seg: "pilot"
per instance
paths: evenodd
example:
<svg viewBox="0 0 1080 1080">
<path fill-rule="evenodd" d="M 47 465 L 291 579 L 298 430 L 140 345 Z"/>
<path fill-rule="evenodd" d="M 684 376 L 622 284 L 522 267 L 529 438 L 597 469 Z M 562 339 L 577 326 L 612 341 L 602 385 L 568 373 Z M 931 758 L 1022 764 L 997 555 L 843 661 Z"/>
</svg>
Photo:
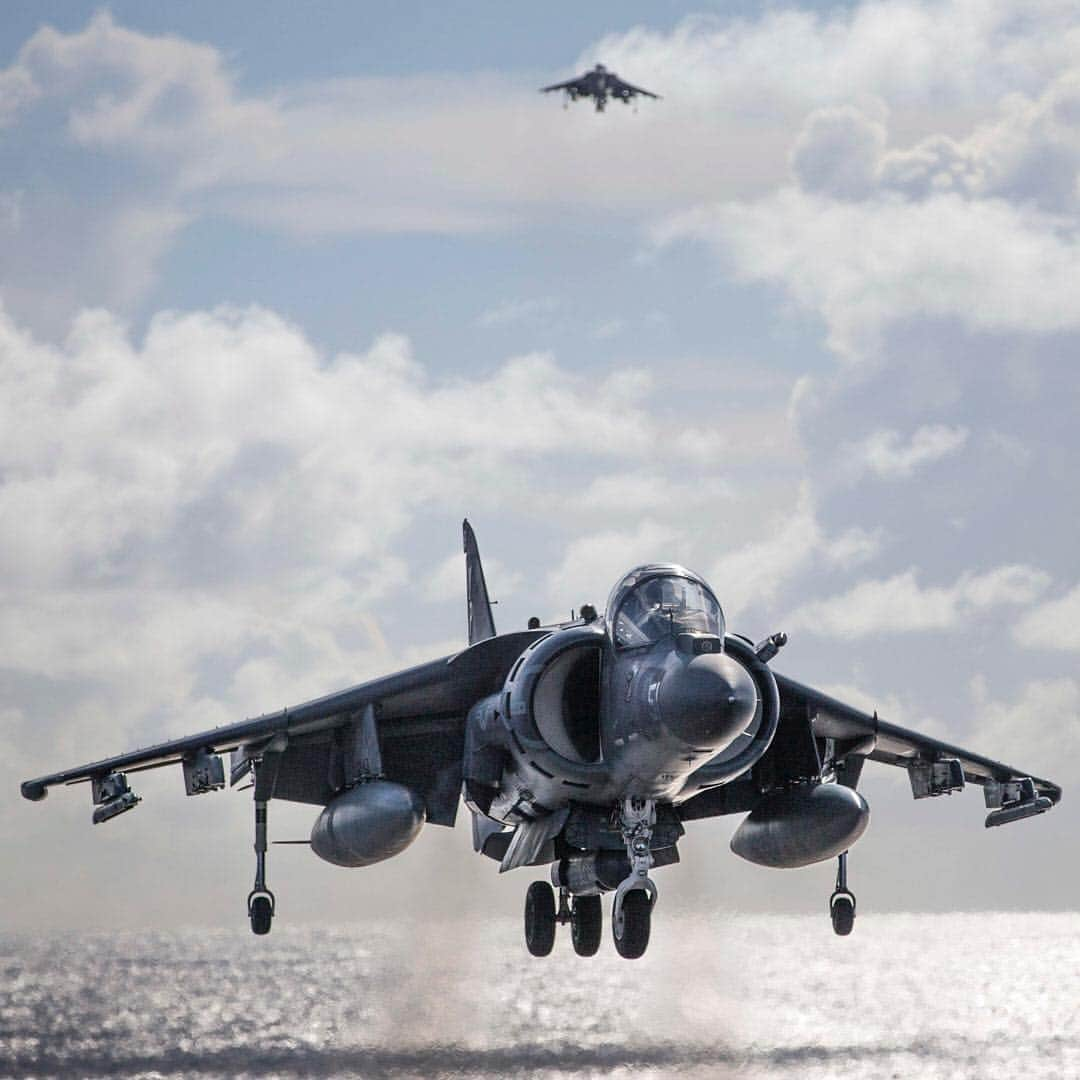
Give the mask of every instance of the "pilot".
<svg viewBox="0 0 1080 1080">
<path fill-rule="evenodd" d="M 638 622 L 640 628 L 650 641 L 655 641 L 669 633 L 672 626 L 671 614 L 677 605 L 671 582 L 662 578 L 655 578 L 643 583 L 640 596 L 644 609 L 643 615 Z"/>
</svg>

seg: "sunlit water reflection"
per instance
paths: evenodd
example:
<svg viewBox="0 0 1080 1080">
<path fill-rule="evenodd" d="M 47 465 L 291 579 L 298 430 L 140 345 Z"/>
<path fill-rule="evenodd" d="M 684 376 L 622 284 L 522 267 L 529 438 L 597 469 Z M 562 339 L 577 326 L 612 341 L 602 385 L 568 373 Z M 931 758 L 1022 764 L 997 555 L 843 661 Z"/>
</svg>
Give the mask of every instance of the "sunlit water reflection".
<svg viewBox="0 0 1080 1080">
<path fill-rule="evenodd" d="M 835 939 L 825 917 L 681 916 L 673 910 L 657 921 L 650 951 L 642 961 L 622 961 L 606 941 L 597 958 L 575 958 L 565 931 L 550 959 L 528 958 L 516 922 L 366 924 L 339 928 L 291 928 L 280 920 L 269 938 L 255 939 L 244 925 L 227 930 L 42 937 L 0 936 L 0 1071 L 3 1075 L 158 1076 L 448 1076 L 833 1078 L 1080 1077 L 1080 915 L 862 915 L 851 938 Z"/>
</svg>

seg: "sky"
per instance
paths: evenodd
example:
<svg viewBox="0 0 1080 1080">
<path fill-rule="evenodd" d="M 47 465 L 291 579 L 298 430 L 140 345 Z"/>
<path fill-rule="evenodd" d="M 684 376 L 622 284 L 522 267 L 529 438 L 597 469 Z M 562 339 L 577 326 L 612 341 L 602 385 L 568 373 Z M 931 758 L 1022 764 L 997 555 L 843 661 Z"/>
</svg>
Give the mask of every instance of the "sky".
<svg viewBox="0 0 1080 1080">
<path fill-rule="evenodd" d="M 96 829 L 83 790 L 57 791 L 41 806 L 18 798 L 20 779 L 288 705 L 461 648 L 465 629 L 460 519 L 475 525 L 502 631 L 602 601 L 623 571 L 646 560 L 682 561 L 712 582 L 733 629 L 753 638 L 788 631 L 777 669 L 881 715 L 1062 783 L 1063 805 L 1041 819 L 987 832 L 980 792 L 913 803 L 903 773 L 869 765 L 863 785 L 873 822 L 850 859 L 860 910 L 1074 909 L 1080 876 L 1069 858 L 1077 823 L 1070 793 L 1080 772 L 1080 516 L 1077 512 L 1080 307 L 1080 24 L 1071 0 L 871 0 L 855 4 L 359 5 L 68 3 L 7 3 L 0 35 L 0 782 L 1 899 L 9 928 L 241 924 L 252 868 L 249 797 L 232 792 L 185 800 L 179 774 L 139 776 L 140 810 Z M 471 854 L 467 829 L 427 828 L 406 855 L 364 872 L 325 866 L 298 847 L 272 851 L 271 880 L 283 919 L 317 922 L 438 905 L 446 912 L 517 911 L 528 879 Z M 733 821 L 694 822 L 660 885 L 672 910 L 824 911 L 834 868 L 764 872 L 727 851 Z M 601 114 L 535 91 L 598 61 L 664 97 Z M 272 836 L 306 838 L 313 808 L 273 804 Z"/>
</svg>

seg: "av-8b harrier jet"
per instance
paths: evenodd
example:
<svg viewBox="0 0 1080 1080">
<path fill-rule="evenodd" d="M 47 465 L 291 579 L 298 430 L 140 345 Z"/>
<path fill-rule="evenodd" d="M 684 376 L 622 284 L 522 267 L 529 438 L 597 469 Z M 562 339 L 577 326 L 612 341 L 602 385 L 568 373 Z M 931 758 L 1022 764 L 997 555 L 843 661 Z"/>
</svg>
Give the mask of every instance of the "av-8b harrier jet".
<svg viewBox="0 0 1080 1080">
<path fill-rule="evenodd" d="M 246 908 L 255 934 L 268 933 L 276 906 L 266 878 L 267 804 L 277 798 L 319 806 L 309 843 L 316 856 L 343 867 L 364 867 L 402 852 L 426 824 L 453 826 L 462 796 L 472 815 L 474 848 L 506 870 L 548 866 L 551 880 L 535 880 L 526 891 L 525 937 L 528 950 L 539 957 L 552 951 L 558 926 L 569 923 L 575 952 L 594 955 L 602 940 L 602 895 L 612 892 L 611 921 L 615 948 L 625 958 L 642 956 L 658 894 L 653 871 L 679 861 L 678 844 L 687 823 L 721 815 L 746 814 L 730 844 L 736 855 L 768 867 L 789 868 L 837 858 L 837 883 L 829 902 L 833 929 L 842 936 L 852 931 L 856 900 L 847 883 L 846 853 L 868 825 L 869 807 L 857 788 L 866 760 L 904 768 L 915 799 L 951 794 L 971 782 L 983 786 L 990 827 L 1044 813 L 1061 798 L 1058 785 L 884 721 L 774 672 L 769 665 L 787 638 L 778 633 L 758 643 L 728 631 L 717 599 L 702 577 L 673 563 L 638 566 L 617 582 L 603 616 L 587 605 L 567 623 L 497 635 L 474 534 L 466 521 L 464 539 L 469 646 L 453 655 L 290 708 L 27 781 L 21 794 L 40 801 L 52 786 L 88 782 L 95 824 L 111 820 L 137 806 L 127 773 L 180 764 L 187 796 L 212 792 L 226 783 L 222 753 L 231 752 L 230 782 L 253 781 L 256 873 Z"/>
<path fill-rule="evenodd" d="M 542 88 L 540 92 L 566 91 L 568 102 L 576 101 L 580 97 L 592 97 L 595 102 L 595 111 L 604 112 L 609 97 L 627 104 L 636 96 L 643 96 L 659 100 L 659 95 L 625 82 L 599 62 L 593 69 L 574 79 Z"/>
</svg>

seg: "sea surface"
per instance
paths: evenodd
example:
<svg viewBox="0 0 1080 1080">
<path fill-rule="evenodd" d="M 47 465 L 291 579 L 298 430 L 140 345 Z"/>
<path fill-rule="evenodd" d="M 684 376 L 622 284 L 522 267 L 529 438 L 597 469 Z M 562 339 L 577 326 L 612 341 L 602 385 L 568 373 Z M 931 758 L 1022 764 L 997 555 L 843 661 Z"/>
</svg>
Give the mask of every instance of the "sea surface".
<svg viewBox="0 0 1080 1080">
<path fill-rule="evenodd" d="M 269 938 L 254 938 L 245 923 L 229 929 L 41 936 L 0 935 L 0 1076 L 250 1077 L 590 1077 L 889 1078 L 1080 1077 L 1080 914 L 861 915 L 851 938 L 835 938 L 825 916 L 691 916 L 658 909 L 650 951 L 640 962 L 620 959 L 607 937 L 597 958 L 576 958 L 564 929 L 552 956 L 539 961 L 526 955 L 517 921 L 365 923 L 333 928 L 290 927 L 279 920 Z"/>
</svg>

